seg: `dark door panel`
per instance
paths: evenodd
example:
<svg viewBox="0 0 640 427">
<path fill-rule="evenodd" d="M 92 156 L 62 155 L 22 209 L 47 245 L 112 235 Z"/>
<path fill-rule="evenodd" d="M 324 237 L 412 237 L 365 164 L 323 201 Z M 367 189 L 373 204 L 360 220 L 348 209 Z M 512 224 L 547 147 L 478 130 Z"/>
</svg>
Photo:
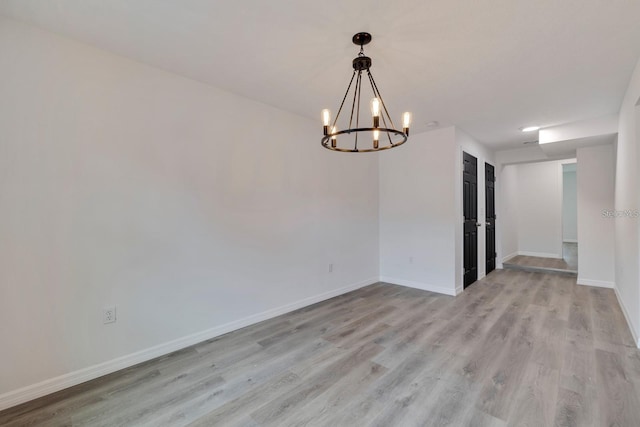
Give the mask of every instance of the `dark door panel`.
<svg viewBox="0 0 640 427">
<path fill-rule="evenodd" d="M 463 244 L 464 248 L 464 277 L 463 284 L 465 288 L 477 280 L 477 260 L 478 256 L 477 249 L 477 229 L 478 225 L 477 218 L 477 159 L 473 156 L 467 153 L 463 152 L 463 207 L 464 219 L 463 230 L 464 240 Z"/>
<path fill-rule="evenodd" d="M 485 253 L 486 265 L 486 274 L 488 274 L 495 269 L 496 261 L 495 236 L 496 219 L 495 208 L 495 167 L 485 162 L 485 177 L 486 229 L 486 249 Z"/>
</svg>

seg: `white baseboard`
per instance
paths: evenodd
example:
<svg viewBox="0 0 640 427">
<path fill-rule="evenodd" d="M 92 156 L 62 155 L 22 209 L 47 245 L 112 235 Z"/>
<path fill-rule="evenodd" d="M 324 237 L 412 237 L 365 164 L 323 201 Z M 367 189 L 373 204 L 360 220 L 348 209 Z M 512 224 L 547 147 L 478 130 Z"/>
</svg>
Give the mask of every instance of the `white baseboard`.
<svg viewBox="0 0 640 427">
<path fill-rule="evenodd" d="M 430 285 L 425 283 L 393 278 L 384 276 L 380 276 L 380 281 L 389 283 L 433 292 L 447 295 L 456 296 L 458 293 L 456 289 L 446 287 Z"/>
<path fill-rule="evenodd" d="M 307 298 L 273 309 L 206 330 L 202 331 L 108 361 L 59 376 L 0 395 L 0 411 L 61 390 L 102 376 L 170 353 L 233 331 L 334 297 L 357 289 L 378 282 L 378 276 L 363 281 Z"/>
<path fill-rule="evenodd" d="M 526 256 L 530 256 L 547 258 L 562 259 L 562 254 L 548 253 L 531 252 L 527 251 L 518 251 L 518 255 Z"/>
<path fill-rule="evenodd" d="M 575 239 L 565 239 L 564 238 L 563 243 L 577 243 L 579 242 Z"/>
<path fill-rule="evenodd" d="M 617 298 L 619 304 L 625 317 L 634 341 L 640 350 L 640 340 L 639 336 L 634 327 L 633 323 L 631 322 L 631 318 L 621 297 L 617 288 L 618 287 L 614 287 L 615 294 Z"/>
<path fill-rule="evenodd" d="M 582 278 L 578 276 L 577 280 L 577 284 L 580 285 L 591 286 L 605 288 L 614 289 L 615 287 L 615 283 L 613 282 L 596 280 L 586 279 Z"/>
<path fill-rule="evenodd" d="M 504 257 L 503 256 L 502 263 L 506 262 L 512 258 L 518 255 L 518 252 L 516 251 Z"/>
</svg>

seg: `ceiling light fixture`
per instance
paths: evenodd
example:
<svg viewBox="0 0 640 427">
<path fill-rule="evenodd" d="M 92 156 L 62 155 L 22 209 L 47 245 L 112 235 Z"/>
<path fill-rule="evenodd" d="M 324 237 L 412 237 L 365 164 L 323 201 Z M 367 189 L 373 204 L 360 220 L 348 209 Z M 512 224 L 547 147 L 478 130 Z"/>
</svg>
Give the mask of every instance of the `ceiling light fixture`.
<svg viewBox="0 0 640 427">
<path fill-rule="evenodd" d="M 353 43 L 360 46 L 360 51 L 358 55 L 352 62 L 354 71 L 333 123 L 328 109 L 322 110 L 323 131 L 324 135 L 321 141 L 323 147 L 334 151 L 347 152 L 372 152 L 384 150 L 399 146 L 407 141 L 411 119 L 411 115 L 408 111 L 403 114 L 402 119 L 403 124 L 402 131 L 395 129 L 393 122 L 370 70 L 372 63 L 371 57 L 365 56 L 363 46 L 369 43 L 373 39 L 370 33 L 362 32 L 354 35 L 352 39 Z M 373 97 L 370 104 L 372 127 L 360 127 L 360 101 L 362 97 L 362 84 L 363 72 L 366 72 L 365 78 L 369 80 Z M 347 127 L 339 130 L 338 123 L 343 107 L 352 87 L 354 88 L 350 114 L 348 118 L 348 127 L 346 117 L 342 124 Z M 362 135 L 360 141 L 360 149 L 358 145 L 358 137 L 364 133 L 372 135 L 364 141 Z M 353 149 L 349 143 L 349 140 L 353 141 Z M 347 135 L 353 135 L 349 139 Z"/>
<path fill-rule="evenodd" d="M 539 130 L 541 128 L 538 126 L 530 126 L 521 128 L 519 129 L 523 132 L 530 132 Z"/>
</svg>

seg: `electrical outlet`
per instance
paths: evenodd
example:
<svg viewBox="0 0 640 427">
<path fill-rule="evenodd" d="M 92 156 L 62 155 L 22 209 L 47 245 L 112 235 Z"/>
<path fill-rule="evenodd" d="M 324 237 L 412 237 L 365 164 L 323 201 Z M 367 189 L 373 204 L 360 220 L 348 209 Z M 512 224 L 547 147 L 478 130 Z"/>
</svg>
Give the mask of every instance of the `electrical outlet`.
<svg viewBox="0 0 640 427">
<path fill-rule="evenodd" d="M 333 265 L 331 262 L 329 265 L 329 273 L 332 273 L 333 271 Z"/>
<path fill-rule="evenodd" d="M 112 307 L 107 307 L 103 309 L 103 324 L 113 323 L 116 322 L 116 307 L 114 306 L 110 306 Z"/>
</svg>

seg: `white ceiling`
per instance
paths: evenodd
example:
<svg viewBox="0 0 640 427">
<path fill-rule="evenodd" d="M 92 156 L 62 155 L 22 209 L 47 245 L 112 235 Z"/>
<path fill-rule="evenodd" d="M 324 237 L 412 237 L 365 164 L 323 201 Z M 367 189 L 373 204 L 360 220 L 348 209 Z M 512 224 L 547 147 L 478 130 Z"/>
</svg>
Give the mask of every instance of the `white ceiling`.
<svg viewBox="0 0 640 427">
<path fill-rule="evenodd" d="M 368 0 L 333 0 L 313 1 L 291 0 L 1 0 L 0 13 L 108 50 L 317 120 L 323 107 L 336 108 L 343 95 L 351 73 L 351 61 L 358 51 L 350 36 L 359 31 L 370 31 L 375 39 L 365 50 L 373 59 L 372 72 L 392 113 L 397 116 L 407 109 L 414 113 L 413 133 L 428 129 L 426 124 L 435 119 L 442 125 L 455 124 L 483 142 L 497 148 L 516 147 L 536 136 L 519 132 L 518 127 L 533 124 L 551 126 L 618 112 L 631 72 L 640 55 L 640 2 L 636 0 Z"/>
</svg>

